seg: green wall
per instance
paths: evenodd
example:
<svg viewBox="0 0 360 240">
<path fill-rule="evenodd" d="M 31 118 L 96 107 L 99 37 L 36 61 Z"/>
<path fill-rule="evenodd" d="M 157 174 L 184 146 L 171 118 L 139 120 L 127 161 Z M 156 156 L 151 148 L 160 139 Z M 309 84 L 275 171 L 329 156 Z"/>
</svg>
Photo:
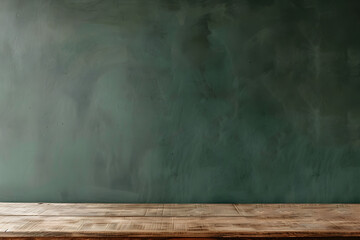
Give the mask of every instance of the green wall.
<svg viewBox="0 0 360 240">
<path fill-rule="evenodd" d="M 106 0 L 51 1 L 33 0 L 0 0 L 0 201 L 103 202 L 257 202 L 360 202 L 360 1 L 243 0 Z"/>
</svg>

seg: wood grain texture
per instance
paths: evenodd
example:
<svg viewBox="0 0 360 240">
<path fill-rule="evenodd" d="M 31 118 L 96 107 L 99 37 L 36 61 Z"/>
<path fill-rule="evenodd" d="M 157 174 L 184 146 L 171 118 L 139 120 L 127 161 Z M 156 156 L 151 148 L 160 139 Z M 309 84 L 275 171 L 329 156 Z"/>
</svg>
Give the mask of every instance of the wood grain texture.
<svg viewBox="0 0 360 240">
<path fill-rule="evenodd" d="M 360 239 L 360 205 L 354 204 L 71 204 L 49 203 L 0 203 L 0 238 L 39 238 L 43 239 L 50 238 L 75 238 L 79 239 L 100 238 L 132 238 L 160 239 L 177 238 L 206 238 L 210 239 L 227 238 L 262 238 L 271 239 L 292 237 L 292 239 L 299 238 L 317 239 L 330 238 L 349 238 Z"/>
</svg>

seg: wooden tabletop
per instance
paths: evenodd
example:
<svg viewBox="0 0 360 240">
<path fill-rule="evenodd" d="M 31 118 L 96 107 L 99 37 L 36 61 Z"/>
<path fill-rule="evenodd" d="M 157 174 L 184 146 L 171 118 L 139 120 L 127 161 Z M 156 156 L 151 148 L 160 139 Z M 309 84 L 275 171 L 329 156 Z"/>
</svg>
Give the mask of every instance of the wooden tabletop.
<svg viewBox="0 0 360 240">
<path fill-rule="evenodd" d="M 282 238 L 289 237 L 310 238 L 314 239 L 318 238 L 341 237 L 360 239 L 360 204 L 211 204 L 71 204 L 49 203 L 0 203 L 0 238 L 51 238 L 56 237 L 77 238 L 106 238 L 110 237 L 127 238 L 131 237 L 140 238 L 214 238 Z"/>
</svg>

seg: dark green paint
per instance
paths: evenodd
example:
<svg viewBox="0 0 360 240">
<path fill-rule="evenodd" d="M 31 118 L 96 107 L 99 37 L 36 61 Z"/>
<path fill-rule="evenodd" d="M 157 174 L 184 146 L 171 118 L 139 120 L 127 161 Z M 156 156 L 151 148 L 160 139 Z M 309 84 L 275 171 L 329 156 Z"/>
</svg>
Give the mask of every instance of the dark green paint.
<svg viewBox="0 0 360 240">
<path fill-rule="evenodd" d="M 0 201 L 107 202 L 360 202 L 360 1 L 341 0 L 335 1 L 207 0 L 123 0 L 115 1 L 82 0 L 76 1 L 0 0 Z"/>
</svg>

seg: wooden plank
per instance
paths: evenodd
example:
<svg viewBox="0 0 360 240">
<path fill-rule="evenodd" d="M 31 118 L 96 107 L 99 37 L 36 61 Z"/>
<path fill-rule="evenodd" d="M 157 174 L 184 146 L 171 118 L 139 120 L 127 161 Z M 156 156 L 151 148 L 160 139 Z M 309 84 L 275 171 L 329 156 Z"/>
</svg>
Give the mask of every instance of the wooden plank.
<svg viewBox="0 0 360 240">
<path fill-rule="evenodd" d="M 59 204 L 45 203 L 41 204 L 35 203 L 0 203 L 0 238 L 110 238 L 144 238 L 148 239 L 167 238 L 256 238 L 317 238 L 350 237 L 360 239 L 360 205 L 356 204 Z"/>
<path fill-rule="evenodd" d="M 356 204 L 165 204 L 167 205 L 159 204 L 87 204 L 49 203 L 0 203 L 0 215 L 37 215 L 74 216 L 239 216 L 257 216 L 267 214 L 281 216 L 286 213 L 291 214 L 311 214 L 314 212 L 329 214 L 333 211 L 340 213 L 342 216 L 351 214 L 352 211 L 360 212 L 360 206 Z"/>
<path fill-rule="evenodd" d="M 344 222 L 334 221 L 326 221 L 322 220 L 316 221 L 310 218 L 306 218 L 293 220 L 289 219 L 257 219 L 250 222 L 248 218 L 240 217 L 231 218 L 225 217 L 115 217 L 77 217 L 33 216 L 4 216 L 0 218 L 1 225 L 0 230 L 0 236 L 5 237 L 40 237 L 44 236 L 63 237 L 93 237 L 97 236 L 116 237 L 214 237 L 264 237 L 268 236 L 275 237 L 315 237 L 321 235 L 322 237 L 341 236 L 360 236 L 360 227 L 358 221 L 348 221 L 344 227 Z"/>
<path fill-rule="evenodd" d="M 42 216 L 46 215 L 67 216 L 237 216 L 238 214 L 233 205 L 229 204 L 166 204 L 165 208 L 163 204 L 81 204 L 42 203 L 0 203 L 0 215 L 38 215 Z"/>
</svg>

